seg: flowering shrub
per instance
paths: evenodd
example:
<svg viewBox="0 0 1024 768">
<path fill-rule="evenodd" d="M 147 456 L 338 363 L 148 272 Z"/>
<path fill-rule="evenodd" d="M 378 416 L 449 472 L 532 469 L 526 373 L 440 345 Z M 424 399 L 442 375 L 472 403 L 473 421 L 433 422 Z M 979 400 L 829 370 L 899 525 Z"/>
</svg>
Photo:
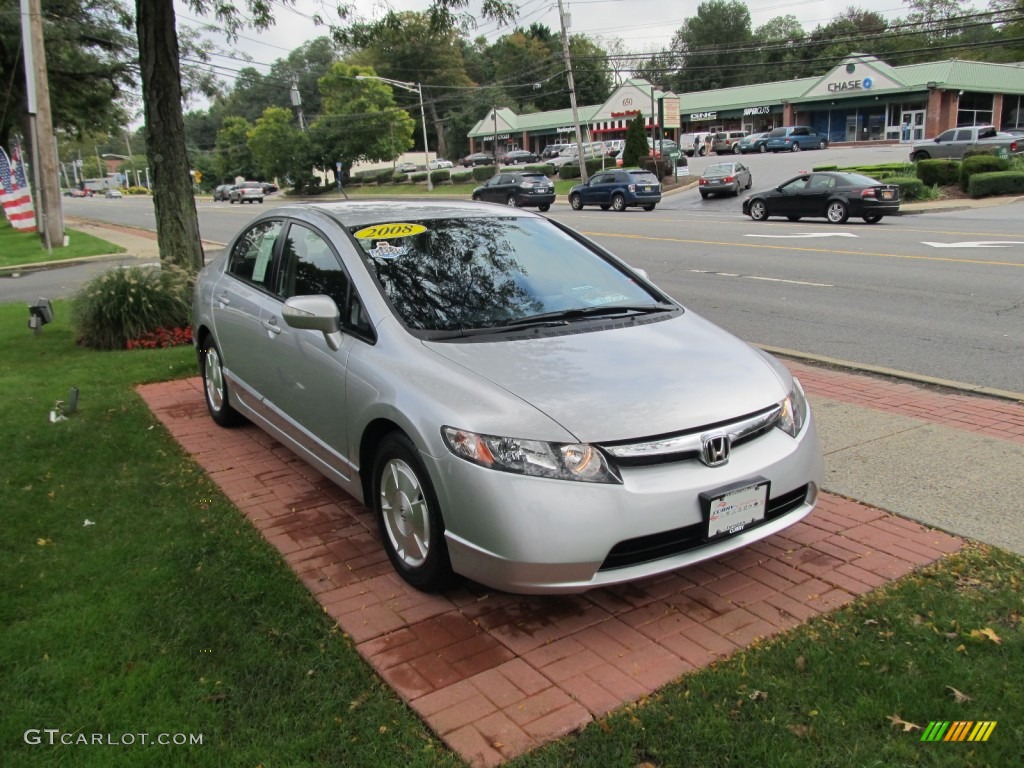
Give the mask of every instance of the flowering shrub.
<svg viewBox="0 0 1024 768">
<path fill-rule="evenodd" d="M 162 348 L 192 344 L 192 338 L 191 327 L 187 327 L 163 328 L 158 328 L 154 331 L 146 333 L 135 339 L 129 339 L 126 343 L 126 349 L 143 349 Z"/>
<path fill-rule="evenodd" d="M 114 268 L 96 277 L 80 289 L 72 298 L 72 313 L 81 345 L 103 349 L 125 349 L 129 340 L 141 340 L 160 329 L 186 328 L 190 325 L 192 276 L 183 269 L 168 265 L 158 268 L 142 267 Z"/>
</svg>

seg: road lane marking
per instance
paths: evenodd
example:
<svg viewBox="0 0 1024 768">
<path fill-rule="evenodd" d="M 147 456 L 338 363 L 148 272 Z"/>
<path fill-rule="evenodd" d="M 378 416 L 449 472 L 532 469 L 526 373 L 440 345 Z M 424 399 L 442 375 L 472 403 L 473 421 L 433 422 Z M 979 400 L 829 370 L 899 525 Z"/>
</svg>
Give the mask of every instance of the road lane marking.
<svg viewBox="0 0 1024 768">
<path fill-rule="evenodd" d="M 728 277 L 736 277 L 748 279 L 808 286 L 815 287 L 836 287 L 832 284 L 825 284 L 812 282 L 752 275 L 745 275 L 734 273 L 719 272 L 710 270 L 690 269 L 689 272 L 694 273 Z"/>
<path fill-rule="evenodd" d="M 1006 247 L 1014 245 L 1024 245 L 1024 241 L 967 241 L 948 243 L 922 241 L 922 244 L 937 248 L 993 248 Z"/>
<path fill-rule="evenodd" d="M 842 232 L 825 232 L 823 233 L 794 233 L 778 235 L 766 234 L 752 234 L 748 233 L 743 236 L 747 237 L 770 238 L 775 238 L 779 239 L 786 238 L 808 238 L 831 237 L 845 237 L 858 238 L 859 236 L 855 234 Z"/>
<path fill-rule="evenodd" d="M 1012 262 L 933 256 L 867 252 L 803 247 L 786 245 L 776 245 L 735 242 L 712 241 L 616 233 L 583 231 L 582 234 L 589 237 L 601 237 L 618 238 L 687 244 L 695 244 L 725 246 L 731 246 L 752 249 L 784 250 L 794 252 L 822 253 L 837 255 L 845 255 L 912 260 L 944 262 L 993 266 L 1024 267 L 1024 262 Z"/>
</svg>

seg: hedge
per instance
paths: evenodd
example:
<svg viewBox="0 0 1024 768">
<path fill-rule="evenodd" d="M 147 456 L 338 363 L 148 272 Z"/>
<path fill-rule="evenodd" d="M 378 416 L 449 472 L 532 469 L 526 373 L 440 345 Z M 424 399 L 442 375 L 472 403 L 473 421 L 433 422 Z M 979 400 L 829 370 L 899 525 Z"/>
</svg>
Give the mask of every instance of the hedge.
<svg viewBox="0 0 1024 768">
<path fill-rule="evenodd" d="M 1009 161 L 989 154 L 966 155 L 961 164 L 960 186 L 964 192 L 968 192 L 970 178 L 973 174 L 1005 171 L 1009 169 Z"/>
<path fill-rule="evenodd" d="M 906 202 L 918 199 L 923 196 L 924 185 L 917 177 L 891 177 L 886 179 L 886 183 L 898 185 L 900 192 L 900 197 L 901 201 Z"/>
<path fill-rule="evenodd" d="M 425 182 L 427 178 L 427 174 L 424 170 L 419 172 L 416 172 L 409 175 L 410 180 L 415 183 L 420 182 Z"/>
<path fill-rule="evenodd" d="M 461 171 L 456 171 L 451 173 L 451 179 L 453 183 L 466 183 L 473 180 L 473 172 L 470 170 L 463 170 Z"/>
<path fill-rule="evenodd" d="M 838 165 L 823 165 L 821 166 L 814 166 L 812 169 L 813 172 L 834 172 L 839 170 Z"/>
<path fill-rule="evenodd" d="M 576 165 L 567 164 L 560 167 L 558 171 L 558 178 L 565 180 L 581 178 L 580 166 Z"/>
<path fill-rule="evenodd" d="M 996 195 L 1024 194 L 1024 172 L 1012 171 L 999 171 L 997 172 L 982 172 L 971 175 L 969 179 L 968 193 L 971 198 L 977 198 Z"/>
<path fill-rule="evenodd" d="M 477 181 L 485 181 L 493 177 L 496 173 L 496 167 L 492 165 L 487 165 L 483 166 L 474 166 L 472 170 L 472 178 Z"/>
<path fill-rule="evenodd" d="M 524 170 L 529 173 L 540 173 L 546 176 L 553 176 L 555 173 L 555 169 L 553 165 L 549 163 L 543 163 L 539 164 L 527 165 Z"/>
<path fill-rule="evenodd" d="M 449 169 L 438 169 L 430 172 L 430 179 L 432 183 L 441 183 L 449 181 L 451 178 L 451 173 Z"/>
<path fill-rule="evenodd" d="M 949 186 L 959 183 L 961 168 L 960 161 L 948 159 L 929 159 L 919 161 L 916 165 L 916 174 L 925 186 Z"/>
<path fill-rule="evenodd" d="M 671 158 L 656 158 L 648 156 L 640 159 L 640 167 L 653 173 L 660 179 L 663 179 L 674 175 L 674 163 Z"/>
</svg>

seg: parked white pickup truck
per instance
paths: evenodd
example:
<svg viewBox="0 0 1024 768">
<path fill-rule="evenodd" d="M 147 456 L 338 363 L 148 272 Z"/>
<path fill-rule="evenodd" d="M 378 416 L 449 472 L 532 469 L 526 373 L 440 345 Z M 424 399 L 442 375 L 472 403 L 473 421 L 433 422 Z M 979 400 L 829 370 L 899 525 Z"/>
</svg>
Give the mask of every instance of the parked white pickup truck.
<svg viewBox="0 0 1024 768">
<path fill-rule="evenodd" d="M 967 150 L 976 147 L 1004 146 L 1010 154 L 1019 153 L 1023 147 L 1020 137 L 997 131 L 994 127 L 990 126 L 969 126 L 954 128 L 943 132 L 933 139 L 917 142 L 912 145 L 910 153 L 911 161 L 930 159 L 962 159 Z"/>
</svg>

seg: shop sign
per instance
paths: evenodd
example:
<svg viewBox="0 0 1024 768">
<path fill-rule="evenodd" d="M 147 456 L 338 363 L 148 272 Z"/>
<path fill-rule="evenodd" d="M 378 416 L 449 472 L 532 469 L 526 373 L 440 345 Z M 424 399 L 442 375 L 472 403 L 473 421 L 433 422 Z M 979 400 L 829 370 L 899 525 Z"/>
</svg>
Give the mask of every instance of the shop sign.
<svg viewBox="0 0 1024 768">
<path fill-rule="evenodd" d="M 500 140 L 508 140 L 511 135 L 507 133 L 502 134 L 488 134 L 483 137 L 484 138 Z"/>
<path fill-rule="evenodd" d="M 641 110 L 629 110 L 627 111 L 615 112 L 611 112 L 610 115 L 613 118 L 626 118 L 635 116 L 641 114 Z"/>
<path fill-rule="evenodd" d="M 575 128 L 572 126 L 566 126 L 564 127 L 559 127 L 556 129 L 556 133 L 575 133 Z"/>
<path fill-rule="evenodd" d="M 745 108 L 743 112 L 743 116 L 762 115 L 766 115 L 771 113 L 771 106 L 767 105 L 757 106 Z"/>
<path fill-rule="evenodd" d="M 708 112 L 692 113 L 688 116 L 690 121 L 708 120 L 713 120 L 717 118 L 717 111 Z"/>
<path fill-rule="evenodd" d="M 678 96 L 672 95 L 667 95 L 662 98 L 663 104 L 663 127 L 668 128 L 680 128 L 680 100 Z"/>
<path fill-rule="evenodd" d="M 835 93 L 839 93 L 847 91 L 857 91 L 871 89 L 873 82 L 870 76 L 859 80 L 852 80 L 829 83 L 827 87 L 829 92 Z"/>
</svg>

